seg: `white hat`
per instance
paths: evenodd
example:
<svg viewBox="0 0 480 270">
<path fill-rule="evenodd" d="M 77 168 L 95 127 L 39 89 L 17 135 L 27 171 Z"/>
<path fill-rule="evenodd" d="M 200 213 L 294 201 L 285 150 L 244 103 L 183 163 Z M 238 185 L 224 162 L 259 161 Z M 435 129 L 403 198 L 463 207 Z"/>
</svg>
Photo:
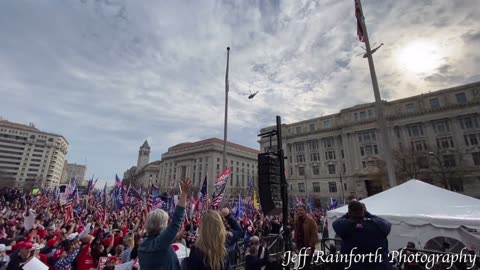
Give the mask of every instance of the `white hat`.
<svg viewBox="0 0 480 270">
<path fill-rule="evenodd" d="M 71 234 L 66 238 L 71 241 L 75 239 L 78 235 L 78 233 L 76 232 Z"/>
<path fill-rule="evenodd" d="M 4 244 L 0 244 L 0 252 L 5 251 L 6 251 L 6 246 Z"/>
</svg>

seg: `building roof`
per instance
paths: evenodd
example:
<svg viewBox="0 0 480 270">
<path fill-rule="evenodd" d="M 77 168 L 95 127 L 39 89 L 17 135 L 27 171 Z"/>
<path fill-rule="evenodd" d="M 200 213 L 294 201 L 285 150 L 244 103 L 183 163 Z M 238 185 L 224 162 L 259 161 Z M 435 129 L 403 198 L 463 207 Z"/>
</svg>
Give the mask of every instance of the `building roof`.
<svg viewBox="0 0 480 270">
<path fill-rule="evenodd" d="M 31 124 L 32 125 L 27 125 L 11 122 L 7 120 L 0 119 L 0 126 L 26 131 L 32 132 L 36 132 L 45 134 L 53 136 L 62 137 L 68 145 L 68 140 L 63 136 L 58 134 L 46 132 L 40 130 Z"/>
<path fill-rule="evenodd" d="M 190 142 L 178 144 L 174 146 L 169 148 L 168 151 L 176 151 L 185 150 L 193 147 L 204 146 L 202 145 L 218 144 L 223 145 L 224 142 L 225 141 L 217 138 L 212 138 L 192 143 Z M 253 154 L 257 154 L 260 153 L 258 150 L 244 146 L 238 144 L 232 143 L 227 141 L 227 146 L 233 148 L 240 150 L 242 150 Z"/>
<path fill-rule="evenodd" d="M 147 140 L 145 140 L 145 141 L 141 147 L 142 148 L 150 148 L 150 147 Z"/>
</svg>

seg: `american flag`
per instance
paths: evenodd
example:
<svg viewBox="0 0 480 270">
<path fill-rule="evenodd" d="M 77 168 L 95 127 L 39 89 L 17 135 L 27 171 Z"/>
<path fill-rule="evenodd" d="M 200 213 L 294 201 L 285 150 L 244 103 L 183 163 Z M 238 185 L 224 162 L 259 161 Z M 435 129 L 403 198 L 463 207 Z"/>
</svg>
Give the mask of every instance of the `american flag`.
<svg viewBox="0 0 480 270">
<path fill-rule="evenodd" d="M 361 4 L 360 0 L 354 0 L 355 2 L 355 12 L 357 23 L 357 33 L 358 37 L 361 42 L 365 42 L 365 36 L 362 24 L 363 15 L 362 12 Z"/>
<path fill-rule="evenodd" d="M 226 181 L 221 187 L 219 192 L 218 193 L 212 200 L 212 206 L 214 207 L 218 207 L 222 201 L 224 196 L 226 185 Z"/>
<path fill-rule="evenodd" d="M 226 183 L 231 172 L 231 168 L 227 168 L 226 170 L 222 172 L 220 176 L 216 179 L 215 184 L 216 187 L 219 187 Z"/>
</svg>

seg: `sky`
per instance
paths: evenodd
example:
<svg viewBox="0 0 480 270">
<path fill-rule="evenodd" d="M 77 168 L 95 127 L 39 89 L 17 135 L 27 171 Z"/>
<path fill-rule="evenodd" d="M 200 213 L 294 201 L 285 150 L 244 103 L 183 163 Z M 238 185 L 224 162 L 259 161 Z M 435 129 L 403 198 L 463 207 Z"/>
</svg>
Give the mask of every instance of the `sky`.
<svg viewBox="0 0 480 270">
<path fill-rule="evenodd" d="M 342 108 L 374 101 L 367 60 L 361 57 L 363 50 L 357 36 L 353 0 L 206 0 L 202 1 L 108 0 L 2 0 L 0 6 L 0 115 L 3 119 L 26 124 L 33 122 L 40 130 L 64 135 L 69 142 L 68 161 L 87 164 L 89 178 L 93 174 L 101 180 L 112 182 L 116 174 L 122 176 L 125 170 L 136 164 L 139 146 L 147 139 L 151 147 L 150 160 L 158 160 L 172 145 L 215 137 L 223 138 L 226 49 L 230 45 L 229 141 L 258 149 L 258 133 L 261 128 L 274 125 L 276 115 L 280 115 L 285 124 L 337 112 Z M 373 55 L 383 100 L 391 100 L 472 82 L 480 81 L 480 6 L 477 0 L 452 1 L 448 0 L 363 0 L 363 8 L 371 44 L 385 44 Z M 249 90 L 260 93 L 253 99 L 248 99 Z"/>
</svg>

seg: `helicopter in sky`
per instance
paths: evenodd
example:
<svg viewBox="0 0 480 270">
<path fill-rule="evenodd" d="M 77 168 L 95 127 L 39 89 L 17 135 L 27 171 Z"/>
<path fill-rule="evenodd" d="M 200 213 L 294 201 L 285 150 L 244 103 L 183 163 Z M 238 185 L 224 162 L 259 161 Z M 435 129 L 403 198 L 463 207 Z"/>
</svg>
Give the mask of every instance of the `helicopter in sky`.
<svg viewBox="0 0 480 270">
<path fill-rule="evenodd" d="M 248 99 L 252 99 L 260 92 L 258 91 L 254 93 L 252 93 L 249 89 L 250 95 L 249 94 Z"/>
</svg>

